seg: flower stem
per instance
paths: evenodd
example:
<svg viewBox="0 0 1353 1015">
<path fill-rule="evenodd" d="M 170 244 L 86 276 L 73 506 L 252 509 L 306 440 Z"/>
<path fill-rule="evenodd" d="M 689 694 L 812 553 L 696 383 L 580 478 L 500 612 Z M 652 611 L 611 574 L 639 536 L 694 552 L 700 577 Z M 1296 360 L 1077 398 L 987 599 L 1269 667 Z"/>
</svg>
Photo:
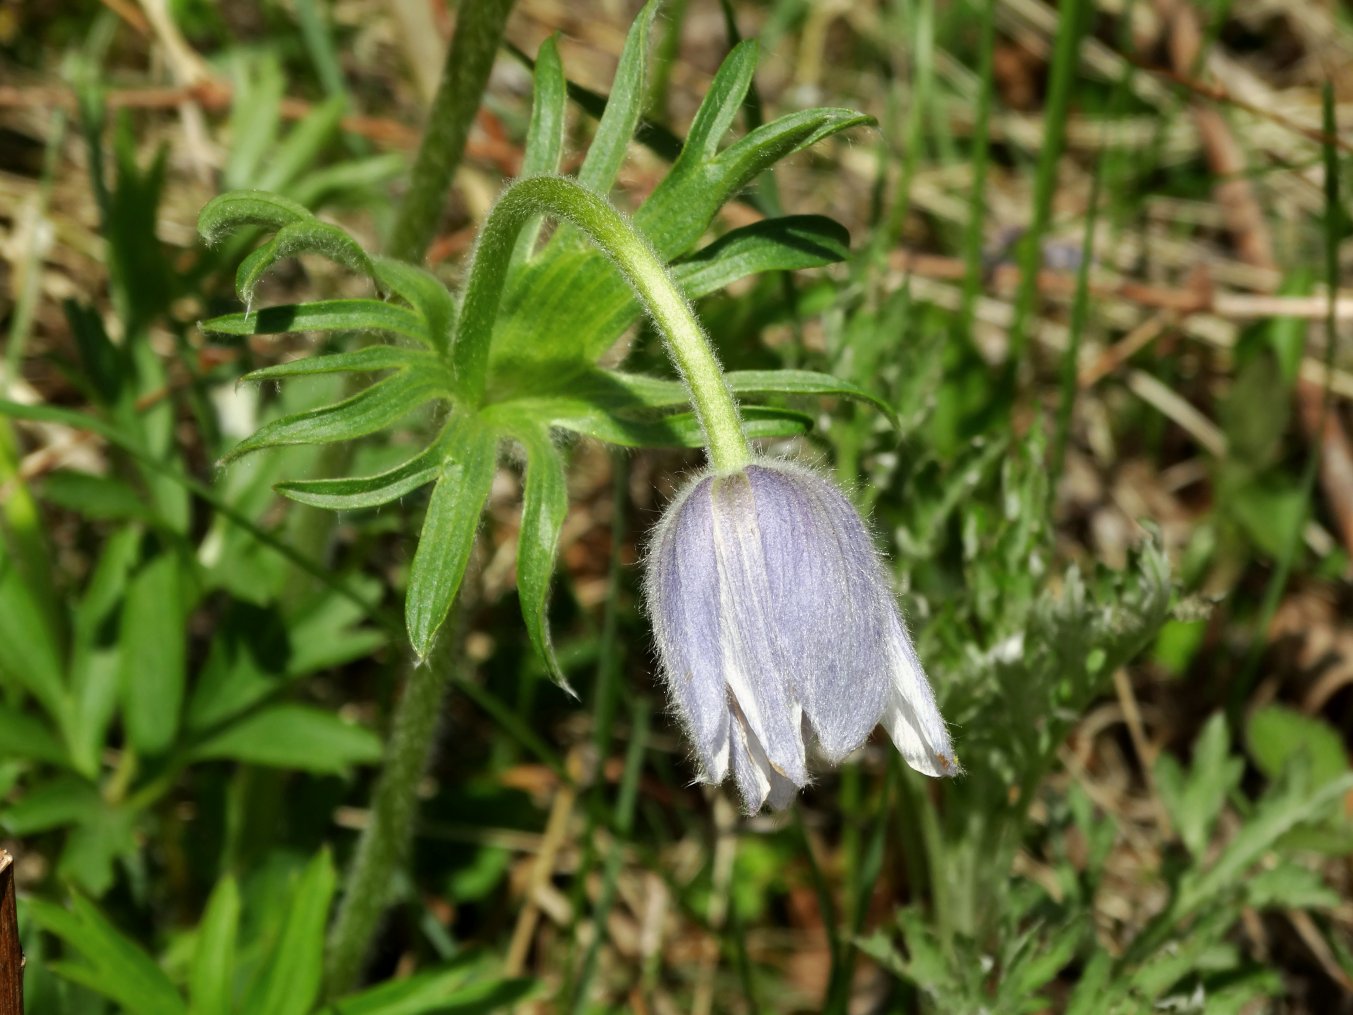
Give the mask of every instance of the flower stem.
<svg viewBox="0 0 1353 1015">
<path fill-rule="evenodd" d="M 519 180 L 506 190 L 481 228 L 468 279 L 454 354 L 463 396 L 472 404 L 482 404 L 485 395 L 492 330 L 516 237 L 529 220 L 543 214 L 568 221 L 585 233 L 620 271 L 663 334 L 669 354 L 688 389 L 693 407 L 706 436 L 711 463 L 721 474 L 741 470 L 751 459 L 750 447 L 743 432 L 737 406 L 709 342 L 692 309 L 656 255 L 635 228 L 605 200 L 568 178 L 540 176 Z"/>
<path fill-rule="evenodd" d="M 325 993 L 331 998 L 341 996 L 358 984 L 374 938 L 390 901 L 392 880 L 407 861 L 417 809 L 417 788 L 426 770 L 460 641 L 460 626 L 443 634 L 431 658 L 412 668 L 396 709 L 383 767 L 373 794 L 369 821 L 363 829 L 346 876 L 345 889 L 328 940 Z"/>
<path fill-rule="evenodd" d="M 503 35 L 513 0 L 476 0 L 459 5 L 459 17 L 411 176 L 409 189 L 400 210 L 387 247 L 392 257 L 420 263 L 435 232 L 447 190 L 464 153 L 466 142 Z"/>
</svg>

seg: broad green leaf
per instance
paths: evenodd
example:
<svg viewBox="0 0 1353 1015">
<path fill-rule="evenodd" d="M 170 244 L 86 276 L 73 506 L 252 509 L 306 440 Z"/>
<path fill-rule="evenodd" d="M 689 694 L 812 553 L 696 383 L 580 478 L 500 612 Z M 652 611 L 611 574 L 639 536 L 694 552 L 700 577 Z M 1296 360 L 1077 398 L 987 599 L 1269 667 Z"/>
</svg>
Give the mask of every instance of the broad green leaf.
<svg viewBox="0 0 1353 1015">
<path fill-rule="evenodd" d="M 374 260 L 379 286 L 407 302 L 424 321 L 421 340 L 438 353 L 445 353 L 454 329 L 456 314 L 456 302 L 446 286 L 435 276 L 422 268 L 391 258 L 379 257 Z"/>
<path fill-rule="evenodd" d="M 427 1013 L 453 1013 L 457 1015 L 511 1010 L 531 995 L 537 987 L 533 981 L 522 979 L 501 979 L 491 975 L 492 964 L 486 961 L 468 962 L 458 958 L 450 969 L 439 969 L 380 984 L 361 993 L 335 1002 L 335 1015 L 423 1015 Z"/>
<path fill-rule="evenodd" d="M 241 905 L 238 886 L 233 876 L 226 874 L 217 884 L 210 896 L 198 928 L 190 972 L 189 987 L 192 1015 L 227 1015 L 234 1010 L 233 997 L 236 945 Z"/>
<path fill-rule="evenodd" d="M 240 336 L 301 332 L 372 331 L 394 334 L 428 345 L 430 340 L 426 324 L 414 313 L 404 307 L 374 299 L 343 299 L 263 308 L 255 312 L 227 314 L 200 322 L 199 327 L 207 333 Z"/>
<path fill-rule="evenodd" d="M 262 277 L 276 262 L 305 253 L 318 254 L 355 272 L 359 272 L 375 280 L 376 270 L 370 258 L 360 245 L 346 232 L 337 226 L 313 219 L 294 222 L 279 229 L 272 239 L 243 259 L 236 273 L 236 289 L 238 297 L 248 309 L 252 304 L 254 289 Z"/>
<path fill-rule="evenodd" d="M 283 482 L 275 486 L 277 492 L 295 501 L 330 510 L 343 511 L 360 510 L 382 505 L 398 499 L 436 479 L 447 451 L 438 443 L 394 468 L 373 476 L 317 480 Z"/>
<path fill-rule="evenodd" d="M 15 759 L 29 759 L 62 766 L 70 765 L 70 759 L 64 746 L 48 726 L 36 717 L 19 712 L 8 706 L 0 705 L 0 760 Z"/>
<path fill-rule="evenodd" d="M 445 620 L 461 584 L 471 554 L 481 514 L 489 492 L 496 466 L 496 441 L 492 432 L 466 421 L 447 442 L 448 453 L 428 505 L 419 541 L 410 569 L 405 612 L 410 641 L 419 659 L 427 657 L 436 635 Z"/>
<path fill-rule="evenodd" d="M 319 995 L 326 925 L 337 879 L 330 855 L 326 849 L 319 853 L 302 874 L 289 900 L 288 913 L 280 938 L 270 953 L 271 962 L 251 991 L 243 1009 L 253 1015 L 306 1015 Z"/>
<path fill-rule="evenodd" d="M 559 534 L 568 509 L 567 478 L 563 454 L 551 443 L 547 429 L 535 429 L 515 435 L 525 450 L 526 464 L 522 514 L 518 545 L 517 582 L 520 604 L 528 636 L 537 653 L 546 664 L 552 677 L 562 688 L 574 694 L 555 655 L 548 622 L 549 587 L 553 577 Z"/>
<path fill-rule="evenodd" d="M 401 372 L 377 382 L 350 398 L 335 404 L 284 417 L 267 423 L 228 452 L 222 462 L 229 462 L 256 450 L 283 445 L 338 442 L 365 436 L 390 426 L 427 401 L 445 395 L 445 387 L 439 373 Z"/>
<path fill-rule="evenodd" d="M 819 267 L 844 260 L 849 255 L 849 234 L 843 226 L 824 216 L 804 215 L 765 220 L 734 230 L 672 267 L 672 275 L 688 297 L 695 299 L 719 290 L 742 278 L 761 272 Z"/>
<path fill-rule="evenodd" d="M 54 720 L 64 721 L 68 707 L 65 695 L 63 672 L 56 633 L 51 630 L 46 615 L 27 584 L 13 557 L 5 552 L 0 554 L 0 674 L 8 686 L 23 688 L 35 697 Z"/>
<path fill-rule="evenodd" d="M 146 503 L 145 496 L 122 479 L 69 469 L 58 469 L 45 476 L 41 483 L 41 494 L 44 501 L 77 512 L 88 519 L 131 520 L 153 524 L 156 518 L 152 507 Z"/>
<path fill-rule="evenodd" d="M 1246 730 L 1247 745 L 1257 767 L 1271 779 L 1279 778 L 1286 767 L 1299 757 L 1304 756 L 1309 767 L 1312 784 L 1318 786 L 1348 771 L 1349 761 L 1341 736 L 1326 723 L 1275 703 L 1259 709 L 1249 718 Z"/>
<path fill-rule="evenodd" d="M 345 721 L 331 712 L 300 705 L 278 705 L 252 714 L 232 723 L 221 732 L 193 746 L 192 753 L 196 759 L 229 759 L 265 766 L 323 773 L 344 774 L 353 766 L 379 761 L 382 751 L 380 738 L 368 729 Z"/>
<path fill-rule="evenodd" d="M 244 227 L 260 226 L 276 230 L 295 223 L 314 220 L 313 214 L 304 206 L 280 195 L 259 190 L 229 192 L 215 197 L 204 206 L 198 217 L 198 232 L 207 245 L 213 246 L 226 236 Z"/>
<path fill-rule="evenodd" d="M 693 149 L 685 149 L 671 170 L 637 212 L 634 221 L 662 257 L 671 259 L 687 251 L 700 237 L 719 208 L 741 190 L 755 176 L 774 163 L 845 129 L 874 123 L 870 116 L 847 109 L 817 108 L 790 114 L 763 126 L 744 137 L 710 160 Z"/>
<path fill-rule="evenodd" d="M 186 591 L 180 558 L 172 552 L 161 552 L 141 567 L 128 583 L 121 624 L 121 665 L 122 715 L 128 739 L 142 754 L 159 755 L 172 745 L 178 730 L 186 682 L 185 605 Z"/>
<path fill-rule="evenodd" d="M 613 79 L 607 104 L 577 177 L 580 184 L 598 194 L 607 195 L 613 186 L 640 117 L 645 91 L 647 51 L 650 29 L 658 8 L 658 0 L 649 0 L 632 23 Z"/>
<path fill-rule="evenodd" d="M 373 345 L 350 352 L 316 356 L 309 356 L 253 371 L 243 377 L 242 381 L 257 382 L 287 379 L 302 376 L 338 373 L 368 373 L 410 368 L 440 372 L 440 361 L 424 351 L 401 346 Z"/>
<path fill-rule="evenodd" d="M 755 40 L 746 40 L 739 43 L 730 51 L 721 64 L 695 115 L 682 150 L 682 157 L 707 161 L 716 154 L 719 143 L 728 131 L 741 108 L 752 81 L 758 60 L 758 48 Z"/>
<path fill-rule="evenodd" d="M 90 822 L 103 806 L 102 800 L 94 786 L 82 779 L 69 775 L 63 775 L 31 786 L 19 800 L 0 809 L 0 823 L 11 835 L 23 837 L 66 826 Z"/>
<path fill-rule="evenodd" d="M 27 902 L 27 913 L 39 926 L 63 940 L 70 951 L 82 960 L 81 964 L 63 963 L 58 970 L 60 974 L 88 987 L 138 1015 L 182 1015 L 186 1010 L 178 991 L 154 961 L 138 946 L 119 931 L 88 901 L 76 894 L 68 910 L 45 900 L 30 898 Z"/>
</svg>

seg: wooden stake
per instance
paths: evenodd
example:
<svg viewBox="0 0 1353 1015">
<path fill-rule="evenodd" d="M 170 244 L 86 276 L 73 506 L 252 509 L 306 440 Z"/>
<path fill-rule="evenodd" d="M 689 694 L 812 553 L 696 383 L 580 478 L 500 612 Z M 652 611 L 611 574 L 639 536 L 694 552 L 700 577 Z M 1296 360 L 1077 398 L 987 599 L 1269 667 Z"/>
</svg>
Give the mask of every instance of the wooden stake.
<svg viewBox="0 0 1353 1015">
<path fill-rule="evenodd" d="M 0 1015 L 23 1015 L 23 972 L 24 960 L 18 930 L 13 864 L 13 857 L 4 850 L 0 850 Z"/>
</svg>

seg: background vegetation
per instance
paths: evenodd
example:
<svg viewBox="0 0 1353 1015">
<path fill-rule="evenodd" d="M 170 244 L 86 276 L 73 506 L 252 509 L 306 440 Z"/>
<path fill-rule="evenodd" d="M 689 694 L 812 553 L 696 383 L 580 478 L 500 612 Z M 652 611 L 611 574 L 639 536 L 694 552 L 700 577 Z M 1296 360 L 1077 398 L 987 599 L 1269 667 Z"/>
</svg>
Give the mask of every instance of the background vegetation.
<svg viewBox="0 0 1353 1015">
<path fill-rule="evenodd" d="M 671 0 L 652 28 L 645 117 L 612 197 L 629 210 L 655 189 L 720 64 L 741 36 L 758 40 L 761 66 L 733 134 L 811 105 L 854 107 L 878 119 L 779 163 L 720 211 L 713 235 L 781 213 L 828 214 L 850 230 L 850 256 L 821 270 L 767 272 L 701 299 L 698 310 L 727 368 L 829 371 L 890 405 L 897 428 L 867 403 L 781 398 L 812 430 L 765 447 L 831 465 L 877 529 L 968 775 L 940 785 L 910 773 L 883 738 L 816 782 L 788 815 L 741 818 L 726 790 L 699 787 L 660 692 L 636 589 L 644 536 L 697 454 L 569 440 L 568 504 L 549 616 L 569 698 L 525 638 L 515 581 L 522 484 L 509 463 L 498 470 L 442 666 L 452 681 L 407 867 L 393 869 L 397 899 L 368 962 L 324 986 L 324 943 L 407 672 L 402 599 L 428 494 L 333 515 L 279 498 L 273 484 L 394 466 L 427 434 L 427 417 L 353 445 L 272 449 L 221 469 L 217 462 L 261 423 L 341 397 L 344 379 L 241 387 L 243 373 L 349 343 L 342 335 L 220 336 L 197 322 L 242 310 L 232 286 L 248 237 L 207 249 L 196 237 L 198 211 L 223 189 L 271 189 L 339 224 L 370 251 L 385 248 L 457 12 L 443 0 L 85 1 L 0 8 L 0 324 L 5 334 L 0 453 L 0 845 L 14 853 L 30 1012 L 835 1011 L 1353 1011 L 1353 785 L 1348 752 L 1353 705 L 1353 468 L 1348 219 L 1353 24 L 1340 4 L 1243 0 L 899 0 L 869 4 Z M 533 80 L 524 62 L 554 32 L 570 83 L 563 171 L 578 170 L 637 7 L 519 0 L 427 254 L 430 269 L 459 287 L 477 229 L 506 179 L 522 171 Z M 257 289 L 261 306 L 370 294 L 370 282 L 327 260 L 282 260 Z M 637 325 L 609 361 L 669 374 L 651 328 Z"/>
</svg>

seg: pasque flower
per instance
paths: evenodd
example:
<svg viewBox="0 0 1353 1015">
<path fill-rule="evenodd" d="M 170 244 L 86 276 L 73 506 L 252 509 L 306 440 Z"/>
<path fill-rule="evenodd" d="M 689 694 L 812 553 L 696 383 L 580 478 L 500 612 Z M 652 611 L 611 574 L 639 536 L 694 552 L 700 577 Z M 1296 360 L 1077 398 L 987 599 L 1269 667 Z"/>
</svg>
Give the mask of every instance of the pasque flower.
<svg viewBox="0 0 1353 1015">
<path fill-rule="evenodd" d="M 731 770 L 748 813 L 787 806 L 808 781 L 807 746 L 813 743 L 833 765 L 858 748 L 881 721 L 910 767 L 936 777 L 959 772 L 947 730 L 895 602 L 887 577 L 862 518 L 833 484 L 805 467 L 779 461 L 757 460 L 732 473 L 706 473 L 692 480 L 668 507 L 655 532 L 646 563 L 646 600 L 669 693 L 694 747 L 704 781 L 721 783 Z"/>
</svg>

